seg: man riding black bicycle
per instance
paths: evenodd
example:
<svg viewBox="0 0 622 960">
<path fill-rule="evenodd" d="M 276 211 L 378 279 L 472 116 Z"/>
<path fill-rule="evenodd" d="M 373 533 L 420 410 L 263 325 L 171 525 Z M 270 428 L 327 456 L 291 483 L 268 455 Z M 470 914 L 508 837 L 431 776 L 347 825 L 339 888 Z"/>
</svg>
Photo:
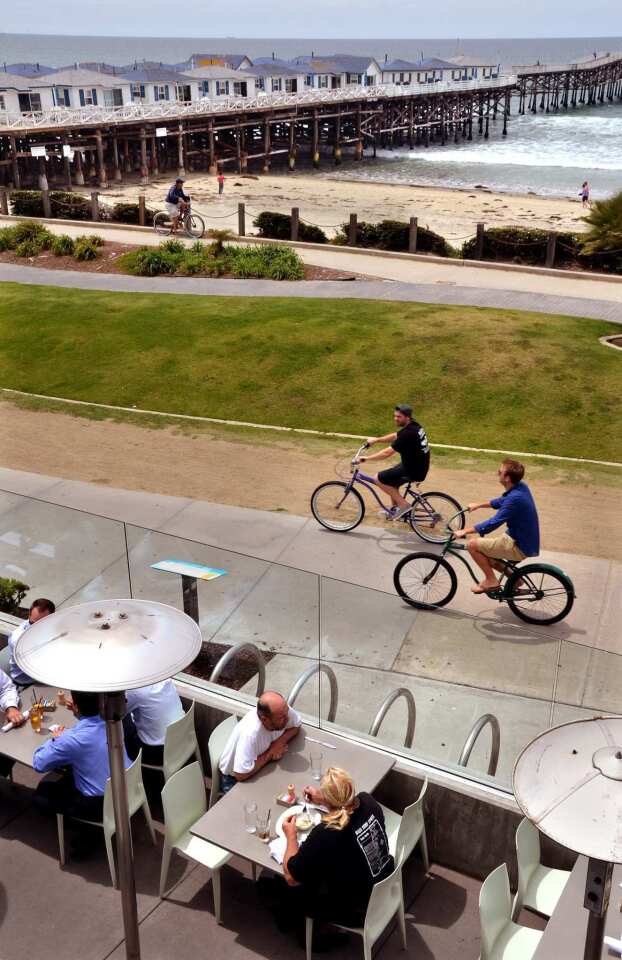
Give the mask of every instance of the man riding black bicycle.
<svg viewBox="0 0 622 960">
<path fill-rule="evenodd" d="M 190 196 L 184 193 L 183 188 L 184 180 L 178 177 L 171 186 L 165 198 L 165 207 L 171 219 L 171 232 L 174 233 L 177 231 L 180 221 L 183 221 L 185 215 L 190 205 Z"/>
<path fill-rule="evenodd" d="M 426 432 L 420 424 L 414 420 L 412 407 L 406 404 L 398 404 L 394 409 L 394 420 L 398 429 L 394 432 L 380 437 L 368 438 L 367 442 L 369 446 L 381 443 L 391 444 L 375 454 L 360 457 L 358 462 L 365 462 L 381 460 L 399 454 L 401 459 L 401 464 L 380 471 L 377 476 L 376 485 L 390 496 L 393 505 L 389 519 L 394 520 L 402 518 L 412 510 L 413 504 L 408 502 L 400 493 L 399 487 L 410 482 L 420 483 L 427 477 L 430 461 L 430 450 Z"/>
</svg>

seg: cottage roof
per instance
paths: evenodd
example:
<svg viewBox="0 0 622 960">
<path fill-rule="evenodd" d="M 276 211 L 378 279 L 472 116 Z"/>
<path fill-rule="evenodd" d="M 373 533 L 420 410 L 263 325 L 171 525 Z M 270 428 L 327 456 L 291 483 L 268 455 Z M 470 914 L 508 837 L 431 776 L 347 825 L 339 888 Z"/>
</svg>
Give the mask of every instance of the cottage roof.
<svg viewBox="0 0 622 960">
<path fill-rule="evenodd" d="M 459 66 L 497 67 L 498 63 L 491 58 L 484 58 L 476 56 L 472 56 L 465 54 L 461 54 L 451 58 L 451 62 L 452 62 Z"/>
<path fill-rule="evenodd" d="M 0 73 L 0 90 L 10 90 L 27 91 L 36 86 L 36 82 L 30 77 L 16 75 L 3 70 Z"/>
<path fill-rule="evenodd" d="M 110 88 L 119 86 L 124 81 L 122 76 L 110 74 L 78 67 L 79 68 L 66 68 L 59 70 L 40 78 L 35 78 L 32 82 L 32 86 L 98 86 Z"/>
<path fill-rule="evenodd" d="M 186 71 L 191 68 L 199 67 L 199 61 L 204 60 L 212 60 L 217 62 L 203 64 L 200 66 L 227 66 L 233 69 L 238 69 L 241 63 L 246 59 L 251 60 L 246 54 L 233 53 L 193 53 L 187 61 L 175 65 L 176 68 Z M 221 65 L 217 61 L 222 61 Z"/>
<path fill-rule="evenodd" d="M 417 63 L 400 59 L 398 59 L 388 62 L 384 62 L 380 65 L 383 72 L 392 71 L 413 71 L 422 68 L 418 67 Z"/>
<path fill-rule="evenodd" d="M 38 63 L 15 63 L 11 64 L 4 64 L 3 71 L 16 76 L 24 76 L 29 77 L 46 74 L 54 71 L 55 68 Z"/>
<path fill-rule="evenodd" d="M 245 80 L 254 75 L 253 70 L 235 70 L 226 66 L 211 65 L 209 66 L 199 67 L 186 71 L 187 78 L 196 80 L 205 79 L 222 79 Z"/>
<path fill-rule="evenodd" d="M 147 66 L 140 64 L 126 70 L 120 75 L 127 81 L 134 83 L 179 83 L 193 78 L 187 74 L 182 73 L 174 69 L 167 65 L 161 66 Z"/>
<path fill-rule="evenodd" d="M 306 56 L 299 56 L 290 61 L 291 66 L 305 66 L 305 72 L 317 74 L 340 74 L 348 72 L 359 73 L 364 73 L 372 64 L 377 65 L 373 57 L 338 54 L 320 57 Z"/>
<path fill-rule="evenodd" d="M 281 62 L 270 62 L 264 63 L 254 63 L 253 68 L 242 68 L 241 73 L 263 77 L 290 77 L 292 78 L 300 76 L 305 72 L 304 67 L 294 68 Z"/>
<path fill-rule="evenodd" d="M 414 66 L 418 69 L 440 69 L 438 70 L 455 68 L 456 64 L 452 62 L 440 59 L 435 57 L 424 58 L 415 62 Z"/>
</svg>

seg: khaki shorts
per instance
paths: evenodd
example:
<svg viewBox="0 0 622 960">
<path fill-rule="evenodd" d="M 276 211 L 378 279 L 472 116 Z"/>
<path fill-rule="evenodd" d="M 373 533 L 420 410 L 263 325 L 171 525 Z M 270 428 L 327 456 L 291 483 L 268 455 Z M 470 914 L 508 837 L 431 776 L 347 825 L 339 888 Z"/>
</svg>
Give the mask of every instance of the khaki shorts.
<svg viewBox="0 0 622 960">
<path fill-rule="evenodd" d="M 476 549 L 486 556 L 493 559 L 521 561 L 527 556 L 516 546 L 515 542 L 506 532 L 497 536 L 479 537 L 473 541 Z"/>
</svg>

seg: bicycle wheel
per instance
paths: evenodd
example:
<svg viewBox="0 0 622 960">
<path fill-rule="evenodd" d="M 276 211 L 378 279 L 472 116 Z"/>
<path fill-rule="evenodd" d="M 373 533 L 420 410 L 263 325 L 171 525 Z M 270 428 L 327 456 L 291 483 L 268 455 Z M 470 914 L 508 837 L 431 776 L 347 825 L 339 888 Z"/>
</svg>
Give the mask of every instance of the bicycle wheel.
<svg viewBox="0 0 622 960">
<path fill-rule="evenodd" d="M 395 589 L 404 600 L 414 607 L 424 609 L 442 607 L 451 601 L 457 591 L 457 577 L 451 563 L 436 554 L 420 552 L 407 555 L 396 566 L 393 577 Z"/>
<path fill-rule="evenodd" d="M 337 481 L 330 481 L 322 484 L 316 488 L 311 497 L 311 508 L 313 515 L 318 522 L 327 529 L 342 532 L 348 532 L 359 525 L 365 515 L 365 504 L 359 492 L 353 488 L 348 489 L 348 483 Z"/>
<path fill-rule="evenodd" d="M 461 530 L 465 524 L 464 514 L 453 517 L 462 509 L 460 504 L 452 497 L 440 492 L 426 492 L 414 497 L 414 506 L 408 517 L 411 526 L 414 531 L 422 540 L 432 543 L 441 543 L 446 541 L 448 536 L 447 527 L 450 518 L 454 517 L 450 524 L 452 530 Z"/>
<path fill-rule="evenodd" d="M 517 568 L 506 586 L 505 594 L 509 607 L 516 616 L 528 623 L 550 625 L 562 620 L 570 611 L 574 602 L 574 588 L 569 578 L 556 568 L 543 564 L 533 564 Z"/>
<path fill-rule="evenodd" d="M 199 239 L 204 235 L 205 229 L 205 225 L 203 220 L 199 215 L 192 213 L 187 217 L 185 218 L 184 223 L 185 230 L 188 236 Z"/>
<path fill-rule="evenodd" d="M 157 213 L 154 217 L 153 223 L 155 231 L 160 235 L 167 236 L 171 234 L 172 230 L 172 222 L 167 212 L 163 211 Z"/>
</svg>

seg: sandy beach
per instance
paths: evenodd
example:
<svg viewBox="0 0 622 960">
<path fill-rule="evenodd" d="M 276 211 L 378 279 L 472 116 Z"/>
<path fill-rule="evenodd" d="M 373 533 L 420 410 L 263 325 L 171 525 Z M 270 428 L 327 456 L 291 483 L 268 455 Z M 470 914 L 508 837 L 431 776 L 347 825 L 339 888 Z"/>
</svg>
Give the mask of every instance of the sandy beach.
<svg viewBox="0 0 622 960">
<path fill-rule="evenodd" d="M 351 213 L 356 213 L 359 219 L 375 222 L 385 219 L 405 220 L 416 215 L 420 225 L 431 228 L 456 244 L 475 233 L 475 223 L 482 222 L 489 226 L 513 225 L 549 229 L 578 231 L 584 229 L 581 219 L 585 212 L 577 199 L 496 193 L 483 189 L 443 189 L 331 178 L 330 173 L 305 173 L 250 176 L 227 174 L 223 197 L 218 197 L 216 179 L 202 172 L 187 174 L 186 190 L 192 196 L 196 210 L 202 214 L 210 227 L 237 229 L 237 202 L 247 204 L 247 233 L 252 231 L 250 220 L 259 212 L 267 210 L 289 213 L 293 205 L 299 207 L 301 219 L 321 226 L 329 236 L 333 236 L 341 223 L 347 222 Z M 111 185 L 101 196 L 107 204 L 136 197 L 143 189 L 149 206 L 161 209 L 167 188 L 174 176 L 172 172 L 153 179 L 147 187 L 141 188 L 137 181 Z"/>
</svg>

